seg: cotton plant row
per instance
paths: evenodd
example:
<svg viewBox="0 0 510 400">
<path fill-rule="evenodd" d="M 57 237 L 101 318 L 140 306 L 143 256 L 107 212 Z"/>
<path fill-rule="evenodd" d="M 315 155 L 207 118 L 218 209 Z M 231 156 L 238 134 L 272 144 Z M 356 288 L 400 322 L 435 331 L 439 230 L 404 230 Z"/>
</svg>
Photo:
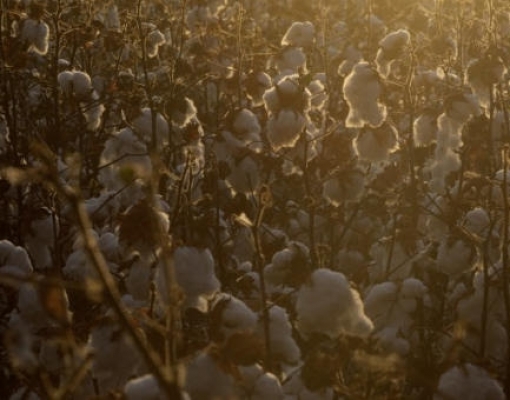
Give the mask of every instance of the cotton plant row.
<svg viewBox="0 0 510 400">
<path fill-rule="evenodd" d="M 355 397 L 364 373 L 387 375 L 394 365 L 397 371 L 398 398 L 417 398 L 425 391 L 433 398 L 504 398 L 508 342 L 505 276 L 508 226 L 505 205 L 509 181 L 507 165 L 495 150 L 508 135 L 506 104 L 508 30 L 503 7 L 494 33 L 500 48 L 470 58 L 454 29 L 435 19 L 426 28 L 414 27 L 406 15 L 399 24 L 372 13 L 365 15 L 363 5 L 343 2 L 339 10 L 349 10 L 362 24 L 354 24 L 335 10 L 333 21 L 295 21 L 272 37 L 257 39 L 274 55 L 251 60 L 241 40 L 256 37 L 259 28 L 276 29 L 246 12 L 256 6 L 226 1 L 180 3 L 175 1 L 158 6 L 142 2 L 143 24 L 130 23 L 138 34 L 128 34 L 123 26 L 128 6 L 122 2 L 93 5 L 93 18 L 99 28 L 79 49 L 64 45 L 52 71 L 39 62 L 52 59 L 55 25 L 30 1 L 15 5 L 28 12 L 13 20 L 13 38 L 30 60 L 22 69 L 32 68 L 27 100 L 34 110 L 58 92 L 60 129 L 65 132 L 70 150 L 99 142 L 100 150 L 78 167 L 62 142 L 52 146 L 59 186 L 83 185 L 84 206 L 93 226 L 86 236 L 98 245 L 130 319 L 149 345 L 161 349 L 175 341 L 176 382 L 183 398 L 330 399 Z M 56 208 L 44 186 L 29 182 L 15 188 L 23 172 L 5 168 L 5 212 L 20 219 L 20 233 L 0 242 L 0 273 L 10 277 L 11 288 L 0 288 L 10 371 L 36 384 L 12 384 L 11 398 L 41 398 L 51 389 L 36 380 L 47 375 L 53 388 L 66 387 L 76 399 L 121 392 L 127 399 L 166 398 L 161 387 L 103 295 L 100 277 L 72 214 L 72 207 L 64 203 Z M 24 128 L 31 138 L 44 138 L 45 114 L 13 131 L 12 119 L 28 115 L 20 100 L 0 120 L 0 156 L 19 158 L 14 167 L 45 168 L 39 153 L 19 155 L 13 149 Z M 488 170 L 470 170 L 475 122 L 485 121 L 482 144 L 495 154 Z M 424 389 L 406 370 L 426 370 L 433 382 Z M 386 395 L 384 377 L 370 388 L 372 398 Z M 126 35 L 113 52 L 105 51 L 106 38 Z M 170 311 L 177 316 L 178 336 L 165 328 Z M 150 195 L 154 174 L 162 175 L 156 195 Z M 158 13 L 171 10 L 171 24 L 166 24 Z M 423 2 L 422 15 L 433 15 L 430 2 Z M 259 3 L 260 15 L 268 15 L 269 4 Z M 48 88 L 41 76 L 52 77 L 55 87 Z M 87 370 L 75 383 L 73 371 Z M 82 181 L 86 175 L 94 181 L 95 189 Z M 236 39 L 222 29 L 238 30 Z M 69 24 L 79 17 L 63 14 Z M 98 61 L 87 66 L 87 56 Z M 473 28 L 480 19 L 473 13 Z M 98 318 L 88 321 L 91 310 Z M 22 218 L 24 208 L 32 213 Z"/>
</svg>

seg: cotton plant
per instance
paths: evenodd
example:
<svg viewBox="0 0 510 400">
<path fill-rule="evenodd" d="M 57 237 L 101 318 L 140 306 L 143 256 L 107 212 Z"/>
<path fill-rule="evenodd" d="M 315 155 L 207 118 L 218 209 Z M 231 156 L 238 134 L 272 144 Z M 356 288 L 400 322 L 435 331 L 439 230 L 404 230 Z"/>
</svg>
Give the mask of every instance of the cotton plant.
<svg viewBox="0 0 510 400">
<path fill-rule="evenodd" d="M 349 74 L 345 79 L 343 86 L 343 91 L 345 99 L 349 108 L 349 113 L 345 122 L 346 127 L 353 128 L 362 128 L 365 124 L 374 127 L 380 127 L 386 119 L 387 113 L 387 107 L 379 101 L 383 90 L 380 74 L 373 69 L 371 65 L 365 61 L 360 61 L 355 65 Z"/>
<path fill-rule="evenodd" d="M 255 107 L 259 107 L 264 105 L 263 96 L 266 90 L 270 89 L 272 85 L 272 79 L 268 74 L 263 71 L 253 71 L 245 77 L 244 83 L 246 94 L 251 103 L 251 106 Z"/>
<path fill-rule="evenodd" d="M 306 339 L 315 333 L 322 334 L 334 339 L 343 334 L 364 337 L 368 336 L 373 329 L 373 324 L 364 311 L 363 303 L 358 292 L 352 288 L 343 274 L 327 269 L 322 268 L 314 271 L 310 277 L 310 281 L 305 283 L 301 286 L 297 295 L 296 306 L 297 319 L 296 326 L 300 334 Z"/>
<path fill-rule="evenodd" d="M 283 46 L 308 47 L 312 46 L 314 42 L 315 34 L 315 28 L 313 24 L 309 21 L 303 22 L 294 22 L 289 28 L 282 39 L 281 44 Z"/>
<path fill-rule="evenodd" d="M 295 287 L 301 283 L 310 274 L 311 270 L 309 249 L 303 243 L 292 241 L 283 249 L 274 253 L 271 262 L 264 267 L 264 276 L 267 283 L 273 286 L 284 286 Z"/>
<path fill-rule="evenodd" d="M 138 114 L 133 119 L 129 121 L 133 131 L 137 136 L 140 139 L 149 146 L 154 145 L 158 148 L 161 148 L 168 143 L 169 137 L 169 126 L 167 120 L 159 113 L 149 108 L 142 108 Z M 155 125 L 153 130 L 153 111 L 155 114 Z M 153 143 L 153 139 L 155 139 L 155 143 Z"/>
<path fill-rule="evenodd" d="M 413 122 L 413 139 L 416 146 L 429 146 L 437 140 L 438 133 L 437 116 L 434 111 L 425 111 L 416 118 Z"/>
<path fill-rule="evenodd" d="M 365 188 L 365 177 L 363 172 L 357 168 L 352 168 L 333 175 L 325 179 L 323 185 L 322 193 L 325 199 L 334 206 L 337 207 L 345 202 L 359 200 L 363 195 Z"/>
<path fill-rule="evenodd" d="M 411 37 L 410 32 L 404 29 L 400 29 L 397 31 L 391 32 L 382 39 L 379 43 L 379 49 L 376 56 L 377 71 L 382 77 L 386 78 L 390 75 L 392 63 L 399 58 L 406 48 L 410 45 Z"/>
<path fill-rule="evenodd" d="M 237 297 L 222 293 L 215 298 L 212 304 L 211 314 L 212 322 L 212 337 L 214 341 L 220 342 L 224 342 L 236 333 L 249 332 L 255 332 L 258 325 L 258 316 L 247 304 Z"/>
<path fill-rule="evenodd" d="M 438 270 L 452 278 L 458 278 L 459 276 L 472 270 L 476 265 L 477 258 L 476 249 L 474 245 L 464 238 L 456 236 L 455 234 L 450 234 L 442 239 L 437 250 L 436 266 Z"/>
</svg>

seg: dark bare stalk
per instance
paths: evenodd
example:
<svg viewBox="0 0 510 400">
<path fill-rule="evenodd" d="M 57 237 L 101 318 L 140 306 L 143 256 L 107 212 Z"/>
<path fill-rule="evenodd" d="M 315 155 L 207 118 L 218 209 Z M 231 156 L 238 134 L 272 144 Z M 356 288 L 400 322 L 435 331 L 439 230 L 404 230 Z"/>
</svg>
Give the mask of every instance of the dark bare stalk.
<svg viewBox="0 0 510 400">
<path fill-rule="evenodd" d="M 508 196 L 508 181 L 507 176 L 508 170 L 509 150 L 509 146 L 505 145 L 502 153 L 503 159 L 503 180 L 502 184 L 503 206 L 503 232 L 502 255 L 502 269 L 503 293 L 505 309 L 507 342 L 510 343 L 510 299 L 509 284 L 510 282 L 508 274 L 509 264 L 509 254 L 508 250 L 510 221 L 510 206 Z M 506 372 L 506 376 L 504 389 L 507 396 L 510 394 L 510 369 L 507 365 Z M 507 346 L 507 360 L 510 360 L 510 346 Z"/>
</svg>

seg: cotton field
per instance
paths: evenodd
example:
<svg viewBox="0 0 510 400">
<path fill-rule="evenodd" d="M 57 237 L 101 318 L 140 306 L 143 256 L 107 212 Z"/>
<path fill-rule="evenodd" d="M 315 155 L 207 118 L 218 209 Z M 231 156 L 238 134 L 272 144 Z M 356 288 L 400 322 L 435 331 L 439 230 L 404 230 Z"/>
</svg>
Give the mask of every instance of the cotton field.
<svg viewBox="0 0 510 400">
<path fill-rule="evenodd" d="M 0 399 L 255 400 L 502 400 L 510 397 L 510 3 L 506 0 L 0 0 Z"/>
</svg>

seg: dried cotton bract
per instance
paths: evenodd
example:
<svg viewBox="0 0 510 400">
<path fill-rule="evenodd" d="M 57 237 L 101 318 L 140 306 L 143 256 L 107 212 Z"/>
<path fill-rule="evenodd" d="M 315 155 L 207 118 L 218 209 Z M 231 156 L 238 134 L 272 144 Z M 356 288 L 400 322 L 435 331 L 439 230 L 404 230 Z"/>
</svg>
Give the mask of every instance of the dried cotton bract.
<svg viewBox="0 0 510 400">
<path fill-rule="evenodd" d="M 377 127 L 382 125 L 386 118 L 387 110 L 385 106 L 379 102 L 379 98 L 382 92 L 382 87 L 378 73 L 372 69 L 369 63 L 362 61 L 355 65 L 350 74 L 346 77 L 343 88 L 344 96 L 349 108 L 349 113 L 346 120 L 346 127 L 361 128 L 366 124 L 373 127 Z"/>
</svg>

